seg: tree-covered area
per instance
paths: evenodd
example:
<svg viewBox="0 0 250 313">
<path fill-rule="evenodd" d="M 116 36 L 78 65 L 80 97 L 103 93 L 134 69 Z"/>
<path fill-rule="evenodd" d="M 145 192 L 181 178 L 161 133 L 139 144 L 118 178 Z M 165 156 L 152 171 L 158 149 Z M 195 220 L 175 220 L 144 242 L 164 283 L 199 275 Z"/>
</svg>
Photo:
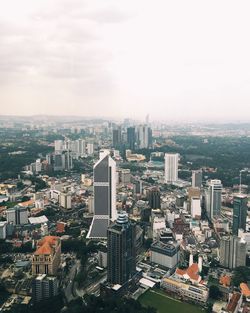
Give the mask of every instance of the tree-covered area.
<svg viewBox="0 0 250 313">
<path fill-rule="evenodd" d="M 206 137 L 206 141 L 204 137 L 198 136 L 174 136 L 170 138 L 171 142 L 155 149 L 144 149 L 136 151 L 145 155 L 148 161 L 150 159 L 150 155 L 152 151 L 167 152 L 172 152 L 179 153 L 181 157 L 180 177 L 186 179 L 191 176 L 191 170 L 202 168 L 213 168 L 217 170 L 214 172 L 205 171 L 204 176 L 212 179 L 214 178 L 221 179 L 225 186 L 231 186 L 239 183 L 239 171 L 245 168 L 250 168 L 250 137 Z M 250 175 L 247 173 L 242 173 L 242 183 L 250 185 Z M 164 161 L 163 156 L 161 161 Z"/>
<path fill-rule="evenodd" d="M 70 303 L 65 313 L 104 313 L 118 313 L 116 312 L 123 313 L 156 313 L 156 309 L 150 307 L 146 308 L 141 305 L 139 301 L 131 299 L 123 298 L 117 297 L 119 298 L 102 298 L 101 296 L 97 297 L 92 295 L 84 297 L 84 302 L 79 299 Z"/>
<path fill-rule="evenodd" d="M 234 269 L 233 273 L 232 284 L 236 287 L 237 287 L 243 282 L 247 283 L 250 279 L 250 268 L 242 266 L 235 269 Z"/>
<path fill-rule="evenodd" d="M 14 133 L 8 133 L 1 137 L 0 152 L 0 180 L 11 178 L 16 178 L 24 166 L 29 164 L 35 161 L 39 157 L 39 153 L 45 155 L 45 154 L 52 151 L 54 149 L 48 145 L 48 143 L 41 137 L 40 139 L 36 137 L 26 136 L 22 131 L 17 131 Z M 2 132 L 0 135 L 3 135 Z"/>
</svg>

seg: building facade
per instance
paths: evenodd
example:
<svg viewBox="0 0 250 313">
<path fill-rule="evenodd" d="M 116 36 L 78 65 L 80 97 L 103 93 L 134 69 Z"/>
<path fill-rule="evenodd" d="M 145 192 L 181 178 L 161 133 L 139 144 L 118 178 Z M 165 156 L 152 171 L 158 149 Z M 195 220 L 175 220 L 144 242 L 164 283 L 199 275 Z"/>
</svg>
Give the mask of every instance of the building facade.
<svg viewBox="0 0 250 313">
<path fill-rule="evenodd" d="M 108 253 L 107 258 L 107 267 L 108 271 L 107 276 L 107 282 L 114 285 L 118 284 L 121 285 L 125 284 L 130 278 L 132 278 L 136 271 L 136 226 L 134 222 L 129 221 L 128 216 L 126 212 L 121 212 L 118 216 L 117 221 L 108 228 L 107 248 Z"/>
<path fill-rule="evenodd" d="M 233 269 L 240 266 L 245 266 L 246 264 L 246 258 L 247 246 L 245 241 L 243 238 L 239 238 L 236 236 L 224 236 L 226 237 L 222 237 L 220 244 L 220 264 L 225 267 L 232 269 Z"/>
<path fill-rule="evenodd" d="M 179 154 L 166 153 L 165 156 L 165 182 L 170 184 L 176 182 L 178 179 L 178 170 Z"/>
<path fill-rule="evenodd" d="M 107 238 L 107 230 L 109 225 L 111 221 L 115 221 L 117 217 L 116 202 L 116 165 L 115 161 L 111 158 L 108 151 L 101 151 L 99 160 L 94 166 L 94 216 L 88 233 L 87 238 L 98 239 L 103 238 Z"/>
<path fill-rule="evenodd" d="M 240 194 L 236 196 L 235 195 L 233 202 L 233 225 L 232 229 L 233 235 L 238 235 L 238 233 L 239 229 L 243 229 L 245 232 L 246 228 L 246 222 L 247 214 L 248 206 L 247 208 L 248 199 L 246 195 L 242 195 Z"/>
<path fill-rule="evenodd" d="M 180 248 L 178 243 L 164 243 L 160 241 L 155 241 L 151 246 L 150 251 L 151 249 L 150 260 L 153 264 L 154 263 L 158 264 L 167 268 L 171 269 L 175 268 L 179 261 L 180 257 Z"/>
<path fill-rule="evenodd" d="M 215 217 L 220 217 L 221 213 L 221 202 L 222 188 L 222 184 L 220 180 L 209 180 L 207 183 L 205 190 L 205 206 L 208 216 L 211 220 Z"/>
<path fill-rule="evenodd" d="M 56 275 L 61 261 L 61 244 L 60 237 L 52 236 L 47 236 L 40 240 L 37 244 L 37 249 L 34 253 L 32 259 L 32 274 L 35 275 L 41 274 Z"/>
</svg>

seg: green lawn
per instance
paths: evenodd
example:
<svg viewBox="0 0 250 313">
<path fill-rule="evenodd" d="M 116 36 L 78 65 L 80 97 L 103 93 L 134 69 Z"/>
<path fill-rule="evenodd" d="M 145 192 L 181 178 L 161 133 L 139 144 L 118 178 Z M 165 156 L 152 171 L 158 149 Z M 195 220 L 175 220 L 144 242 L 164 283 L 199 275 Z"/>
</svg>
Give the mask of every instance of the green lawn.
<svg viewBox="0 0 250 313">
<path fill-rule="evenodd" d="M 140 297 L 139 300 L 143 306 L 149 306 L 153 307 L 157 309 L 157 313 L 178 313 L 182 312 L 189 313 L 201 313 L 206 311 L 199 306 L 197 306 L 182 302 L 179 301 L 171 298 L 163 292 L 159 290 L 149 290 Z"/>
</svg>

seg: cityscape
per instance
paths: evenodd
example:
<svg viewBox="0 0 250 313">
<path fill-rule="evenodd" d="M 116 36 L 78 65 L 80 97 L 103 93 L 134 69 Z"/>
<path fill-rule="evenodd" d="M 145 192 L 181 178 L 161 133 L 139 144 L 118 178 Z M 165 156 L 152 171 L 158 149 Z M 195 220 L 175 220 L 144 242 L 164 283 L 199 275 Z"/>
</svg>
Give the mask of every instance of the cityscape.
<svg viewBox="0 0 250 313">
<path fill-rule="evenodd" d="M 138 0 L 8 0 L 0 3 L 0 313 L 250 313 L 250 86 L 249 1 L 221 0 L 200 1 Z"/>
<path fill-rule="evenodd" d="M 148 114 L 143 122 L 127 119 L 118 121 L 85 119 L 67 120 L 63 118 L 49 119 L 37 116 L 33 118 L 1 117 L 1 125 L 0 220 L 0 272 L 1 312 L 88 312 L 113 312 L 110 307 L 124 306 L 128 312 L 175 312 L 184 308 L 191 312 L 228 312 L 249 311 L 250 287 L 248 283 L 250 275 L 250 219 L 248 210 L 250 174 L 249 165 L 250 147 L 250 125 L 237 124 L 209 125 L 194 124 L 168 126 L 151 122 Z M 223 154 L 219 154 L 223 144 Z"/>
</svg>

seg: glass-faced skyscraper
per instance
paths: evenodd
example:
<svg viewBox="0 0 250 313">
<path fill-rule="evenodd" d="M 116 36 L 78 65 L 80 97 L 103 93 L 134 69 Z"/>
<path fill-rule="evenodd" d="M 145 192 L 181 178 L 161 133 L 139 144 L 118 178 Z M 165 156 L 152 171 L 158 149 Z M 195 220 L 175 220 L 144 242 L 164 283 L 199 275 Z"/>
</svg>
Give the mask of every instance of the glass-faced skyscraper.
<svg viewBox="0 0 250 313">
<path fill-rule="evenodd" d="M 107 230 L 109 225 L 111 221 L 115 221 L 117 217 L 116 204 L 116 165 L 115 161 L 111 158 L 108 151 L 101 151 L 99 160 L 94 166 L 94 216 L 88 233 L 87 238 L 98 239 L 107 238 Z"/>
<path fill-rule="evenodd" d="M 107 282 L 111 284 L 117 284 L 122 285 L 128 281 L 135 274 L 136 268 L 136 256 L 135 247 L 136 227 L 135 223 L 129 221 L 128 216 L 126 212 L 120 212 L 118 215 L 117 221 L 108 228 L 107 249 L 108 249 L 107 270 L 108 268 L 107 278 Z"/>
<path fill-rule="evenodd" d="M 222 189 L 222 185 L 220 180 L 209 180 L 207 183 L 205 191 L 205 205 L 207 213 L 209 218 L 212 219 L 215 217 L 220 217 L 221 211 L 221 203 Z"/>
<path fill-rule="evenodd" d="M 246 222 L 247 214 L 248 206 L 247 208 L 248 199 L 246 195 L 238 194 L 240 195 L 238 195 L 234 197 L 233 206 L 233 225 L 232 230 L 234 235 L 238 235 L 238 230 L 241 229 L 246 230 Z"/>
</svg>

